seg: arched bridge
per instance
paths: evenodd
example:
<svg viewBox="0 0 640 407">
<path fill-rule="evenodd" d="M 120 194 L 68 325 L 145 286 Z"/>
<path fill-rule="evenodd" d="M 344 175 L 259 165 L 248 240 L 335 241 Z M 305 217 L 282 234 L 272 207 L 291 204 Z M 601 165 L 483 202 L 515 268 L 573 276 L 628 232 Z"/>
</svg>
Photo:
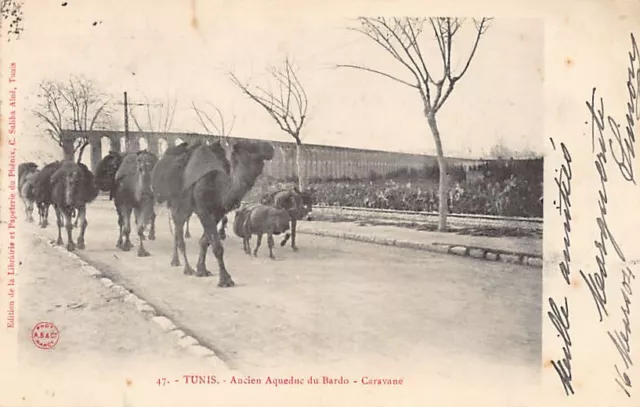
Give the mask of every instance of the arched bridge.
<svg viewBox="0 0 640 407">
<path fill-rule="evenodd" d="M 425 164 L 436 165 L 436 157 L 425 155 L 309 144 L 303 144 L 302 157 L 304 175 L 309 178 L 316 177 L 325 179 L 346 177 L 363 178 L 371 173 L 384 174 L 403 168 L 422 168 Z M 168 146 L 183 142 L 208 141 L 221 141 L 225 148 L 229 148 L 237 141 L 250 139 L 234 137 L 224 137 L 193 133 L 159 133 L 130 131 L 127 143 L 124 131 L 64 131 L 62 135 L 63 150 L 67 159 L 74 156 L 73 147 L 76 140 L 84 137 L 88 137 L 89 143 L 83 155 L 83 160 L 94 171 L 99 161 L 112 150 L 124 152 L 146 149 L 160 156 Z M 270 141 L 275 149 L 274 159 L 265 165 L 264 174 L 280 179 L 284 179 L 295 176 L 296 145 L 292 142 Z M 463 165 L 466 169 L 482 162 L 478 160 L 449 158 L 449 164 Z"/>
</svg>

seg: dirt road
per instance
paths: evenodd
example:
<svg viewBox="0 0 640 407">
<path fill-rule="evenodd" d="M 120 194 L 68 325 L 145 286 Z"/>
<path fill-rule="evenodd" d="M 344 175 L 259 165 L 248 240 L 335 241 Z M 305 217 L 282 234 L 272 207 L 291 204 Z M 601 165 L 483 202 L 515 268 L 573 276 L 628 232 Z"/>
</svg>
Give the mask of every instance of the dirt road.
<svg viewBox="0 0 640 407">
<path fill-rule="evenodd" d="M 108 205 L 94 205 L 88 215 L 87 249 L 78 254 L 113 279 L 153 305 L 182 329 L 217 351 L 233 368 L 253 377 L 276 375 L 280 377 L 341 376 L 350 381 L 349 392 L 332 387 L 322 389 L 320 405 L 347 405 L 365 395 L 385 406 L 384 401 L 415 400 L 433 401 L 445 396 L 447 406 L 468 398 L 531 400 L 537 381 L 541 341 L 541 271 L 526 267 L 374 245 L 306 235 L 299 236 L 300 252 L 278 247 L 275 252 L 277 260 L 269 260 L 265 246 L 256 258 L 249 258 L 241 251 L 241 241 L 233 235 L 225 244 L 225 258 L 230 272 L 237 284 L 233 289 L 217 288 L 217 265 L 209 252 L 207 265 L 215 277 L 205 279 L 183 276 L 181 268 L 169 266 L 171 246 L 166 214 L 158 214 L 158 240 L 145 243 L 153 257 L 137 259 L 135 250 L 126 253 L 114 249 L 117 231 L 114 211 Z M 362 386 L 363 377 L 403 378 L 404 385 L 394 389 Z M 187 249 L 193 265 L 197 257 L 197 238 L 187 240 Z M 41 232 L 34 227 L 31 231 L 55 238 L 55 226 Z M 195 217 L 191 226 L 195 237 L 201 230 Z M 134 336 L 126 342 L 133 346 L 141 339 Z M 35 293 L 48 288 L 34 285 Z M 96 312 L 85 307 L 83 314 Z"/>
</svg>

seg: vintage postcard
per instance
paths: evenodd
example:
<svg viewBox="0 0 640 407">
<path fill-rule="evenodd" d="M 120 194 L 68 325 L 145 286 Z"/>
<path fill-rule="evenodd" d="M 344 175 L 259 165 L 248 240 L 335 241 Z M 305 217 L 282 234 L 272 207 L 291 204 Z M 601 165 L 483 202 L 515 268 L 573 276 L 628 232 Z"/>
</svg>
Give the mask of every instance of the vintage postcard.
<svg viewBox="0 0 640 407">
<path fill-rule="evenodd" d="M 640 246 L 634 236 L 640 231 L 640 168 L 635 150 L 640 117 L 640 5 L 639 1 L 368 1 L 38 0 L 3 0 L 0 39 L 1 138 L 0 263 L 0 406 L 174 406 L 178 405 L 405 406 L 639 406 L 640 310 Z"/>
</svg>

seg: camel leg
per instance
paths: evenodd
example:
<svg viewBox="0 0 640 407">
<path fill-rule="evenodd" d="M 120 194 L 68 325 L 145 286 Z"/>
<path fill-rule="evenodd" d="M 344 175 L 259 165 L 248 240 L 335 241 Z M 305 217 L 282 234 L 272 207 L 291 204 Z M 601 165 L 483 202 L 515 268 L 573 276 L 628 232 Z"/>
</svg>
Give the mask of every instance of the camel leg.
<svg viewBox="0 0 640 407">
<path fill-rule="evenodd" d="M 116 206 L 116 210 L 118 218 L 119 232 L 119 236 L 116 244 L 116 248 L 122 249 L 123 245 L 123 236 L 124 218 L 121 207 L 120 206 Z"/>
<path fill-rule="evenodd" d="M 42 228 L 46 228 L 48 223 L 48 205 L 47 205 L 43 203 L 39 203 L 38 206 L 39 215 L 40 219 L 40 227 Z"/>
<path fill-rule="evenodd" d="M 186 223 L 186 230 L 184 236 L 186 238 L 190 238 L 191 236 L 189 228 L 189 226 L 191 215 L 187 218 Z"/>
<path fill-rule="evenodd" d="M 224 253 L 224 249 L 217 230 L 217 223 L 209 213 L 198 213 L 198 216 L 205 232 L 206 233 L 212 247 L 213 252 L 217 260 L 219 268 L 219 280 L 218 287 L 231 287 L 235 285 L 225 266 L 223 257 Z"/>
<path fill-rule="evenodd" d="M 134 222 L 136 225 L 136 227 L 139 223 L 139 217 L 140 215 L 139 210 L 135 209 L 133 210 L 134 218 Z M 143 240 L 145 239 L 144 232 L 144 225 L 143 228 L 143 233 L 141 239 Z"/>
<path fill-rule="evenodd" d="M 296 245 L 296 230 L 297 220 L 294 218 L 292 218 L 291 221 L 291 246 L 294 251 L 298 251 L 298 249 Z"/>
<path fill-rule="evenodd" d="M 149 209 L 145 208 L 141 210 L 136 208 L 134 211 L 136 222 L 137 232 L 139 239 L 139 246 L 137 254 L 138 257 L 147 257 L 151 254 L 145 249 L 143 244 L 144 238 L 144 229 L 146 225 L 148 216 L 147 214 Z"/>
<path fill-rule="evenodd" d="M 48 215 L 50 206 L 49 204 L 45 204 L 44 207 L 44 218 L 43 227 L 45 227 L 45 229 L 48 225 Z"/>
<path fill-rule="evenodd" d="M 151 207 L 150 222 L 150 229 L 148 235 L 148 239 L 152 241 L 156 239 L 155 232 L 155 224 L 156 216 L 155 209 Z"/>
<path fill-rule="evenodd" d="M 132 208 L 128 206 L 124 206 L 122 209 L 123 213 L 123 232 L 124 240 L 123 244 L 121 248 L 124 251 L 129 251 L 133 246 L 130 240 L 131 224 L 130 219 L 131 221 L 131 214 Z"/>
<path fill-rule="evenodd" d="M 228 219 L 226 215 L 225 215 L 220 222 L 219 235 L 221 240 L 225 240 L 226 238 L 226 229 L 228 221 Z"/>
<path fill-rule="evenodd" d="M 246 218 L 243 227 L 243 236 L 244 236 L 243 240 L 245 253 L 251 256 L 251 247 L 250 243 L 251 237 L 252 235 L 249 220 L 250 219 Z"/>
<path fill-rule="evenodd" d="M 27 220 L 29 223 L 33 223 L 34 221 L 33 216 L 34 202 L 30 200 L 28 200 L 27 203 Z"/>
<path fill-rule="evenodd" d="M 243 249 L 246 254 L 250 255 L 251 251 L 250 244 L 250 235 L 244 234 L 243 239 Z"/>
<path fill-rule="evenodd" d="M 29 201 L 22 197 L 21 196 L 21 201 L 22 201 L 25 212 L 26 221 L 30 223 L 34 221 L 33 220 L 30 216 L 30 210 Z"/>
<path fill-rule="evenodd" d="M 256 246 L 253 253 L 255 258 L 256 256 L 257 258 L 257 253 L 259 248 L 261 244 L 263 234 L 262 233 L 258 233 L 257 236 Z"/>
<path fill-rule="evenodd" d="M 58 245 L 63 245 L 62 232 L 61 232 L 63 225 L 62 218 L 62 214 L 60 210 L 57 206 L 55 206 L 55 210 L 57 222 L 58 230 L 58 237 L 56 243 Z"/>
<path fill-rule="evenodd" d="M 196 276 L 212 276 L 212 273 L 206 269 L 206 253 L 210 244 L 209 240 L 206 234 L 204 232 L 199 241 L 199 245 L 200 249 L 199 255 L 198 262 L 196 266 Z"/>
<path fill-rule="evenodd" d="M 180 266 L 180 260 L 179 262 L 178 252 L 179 240 L 177 228 L 178 220 L 178 214 L 174 213 L 174 209 L 170 209 L 171 211 L 171 219 L 173 223 L 174 227 L 174 238 L 173 253 L 171 262 L 171 266 Z"/>
<path fill-rule="evenodd" d="M 186 244 L 184 240 L 184 222 L 174 224 L 176 229 L 176 236 L 178 240 L 178 248 L 182 254 L 184 262 L 183 274 L 187 275 L 193 275 L 196 273 L 190 265 L 187 258 L 186 249 Z"/>
<path fill-rule="evenodd" d="M 273 253 L 274 241 L 273 235 L 270 231 L 267 235 L 267 241 L 270 255 L 269 253 L 269 255 L 271 259 L 275 259 L 275 257 Z"/>
<path fill-rule="evenodd" d="M 63 213 L 65 221 L 65 226 L 67 233 L 67 250 L 70 251 L 74 251 L 76 246 L 75 245 L 73 241 L 73 236 L 72 236 L 74 225 L 71 211 L 66 211 L 66 209 Z"/>
<path fill-rule="evenodd" d="M 88 225 L 88 221 L 86 219 L 86 206 L 82 206 L 81 208 L 78 208 L 77 217 L 77 221 L 80 226 L 80 230 L 79 235 L 77 241 L 77 248 L 81 250 L 85 250 L 85 242 L 84 238 L 86 229 Z"/>
<path fill-rule="evenodd" d="M 43 221 L 43 213 L 42 206 L 40 203 L 36 203 L 36 207 L 38 212 L 39 221 L 38 224 L 41 228 L 42 227 Z"/>
</svg>

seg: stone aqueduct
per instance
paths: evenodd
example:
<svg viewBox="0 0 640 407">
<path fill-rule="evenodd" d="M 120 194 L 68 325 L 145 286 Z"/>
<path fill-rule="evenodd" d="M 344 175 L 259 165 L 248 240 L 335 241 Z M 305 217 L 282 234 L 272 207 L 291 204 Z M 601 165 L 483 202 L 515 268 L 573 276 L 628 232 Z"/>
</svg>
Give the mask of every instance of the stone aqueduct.
<svg viewBox="0 0 640 407">
<path fill-rule="evenodd" d="M 303 170 L 308 178 L 318 177 L 323 179 L 344 177 L 361 178 L 368 176 L 372 171 L 378 174 L 384 174 L 403 168 L 421 168 L 426 164 L 436 165 L 436 156 L 411 154 L 310 144 L 304 144 L 303 149 Z M 223 138 L 215 136 L 192 133 L 169 133 L 129 132 L 128 144 L 125 140 L 125 131 L 65 131 L 62 135 L 63 150 L 67 158 L 73 157 L 74 140 L 87 136 L 89 143 L 83 154 L 83 162 L 89 165 L 94 172 L 99 161 L 112 150 L 119 151 L 138 151 L 145 148 L 161 157 L 167 146 L 187 142 L 220 140 L 225 148 L 230 148 L 236 141 L 249 139 L 233 137 Z M 275 155 L 272 161 L 266 163 L 263 174 L 279 179 L 285 179 L 295 175 L 295 143 L 291 142 L 270 141 L 275 149 Z M 462 165 L 467 169 L 471 166 L 478 164 L 480 160 L 448 158 L 449 164 Z"/>
</svg>

